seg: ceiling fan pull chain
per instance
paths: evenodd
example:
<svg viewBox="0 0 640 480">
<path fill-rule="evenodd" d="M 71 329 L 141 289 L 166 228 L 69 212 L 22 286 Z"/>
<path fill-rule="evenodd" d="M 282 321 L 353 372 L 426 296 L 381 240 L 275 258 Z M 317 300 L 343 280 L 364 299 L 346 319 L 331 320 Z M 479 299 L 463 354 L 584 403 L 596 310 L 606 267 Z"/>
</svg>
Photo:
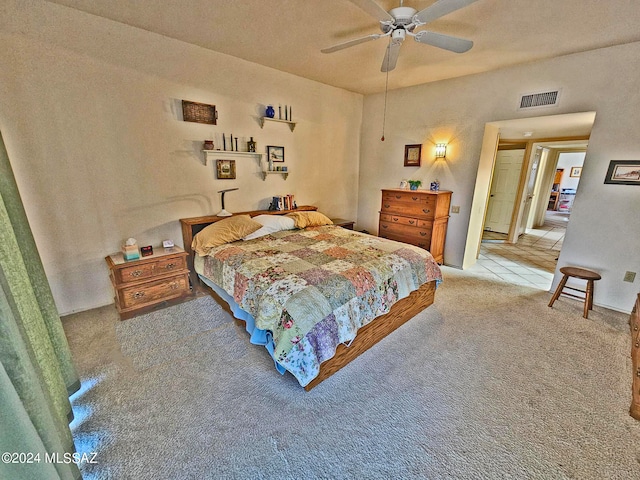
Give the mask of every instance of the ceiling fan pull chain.
<svg viewBox="0 0 640 480">
<path fill-rule="evenodd" d="M 389 55 L 387 55 L 387 61 L 386 76 L 385 89 L 384 104 L 383 115 L 383 119 L 382 134 L 381 141 L 385 141 L 385 129 L 386 119 L 387 99 L 388 85 L 389 71 L 388 67 L 389 59 Z M 391 47 L 391 38 L 389 38 L 389 43 L 387 48 Z"/>
</svg>

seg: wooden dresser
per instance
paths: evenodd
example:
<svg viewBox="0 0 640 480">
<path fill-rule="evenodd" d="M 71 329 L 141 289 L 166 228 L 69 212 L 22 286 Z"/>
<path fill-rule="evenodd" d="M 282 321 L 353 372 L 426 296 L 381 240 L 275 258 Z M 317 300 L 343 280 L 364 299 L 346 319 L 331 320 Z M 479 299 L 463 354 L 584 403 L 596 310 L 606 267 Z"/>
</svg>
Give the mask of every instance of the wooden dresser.
<svg viewBox="0 0 640 480">
<path fill-rule="evenodd" d="M 633 376 L 632 383 L 632 401 L 630 409 L 630 415 L 635 419 L 640 420 L 640 294 L 638 294 L 633 310 L 630 317 L 631 343 L 632 372 Z"/>
<path fill-rule="evenodd" d="M 181 298 L 190 294 L 189 273 L 186 258 L 188 254 L 182 249 L 178 247 L 168 248 L 156 247 L 153 255 L 134 260 L 125 261 L 121 252 L 110 255 L 105 258 L 110 272 L 110 278 L 115 291 L 115 303 L 121 319 L 131 318 L 149 308 L 169 300 Z"/>
<path fill-rule="evenodd" d="M 390 239 L 415 245 L 428 250 L 439 264 L 445 263 L 443 257 L 452 191 L 444 191 L 415 190 L 397 189 L 384 189 L 382 193 L 382 203 L 379 220 L 379 236 Z"/>
</svg>

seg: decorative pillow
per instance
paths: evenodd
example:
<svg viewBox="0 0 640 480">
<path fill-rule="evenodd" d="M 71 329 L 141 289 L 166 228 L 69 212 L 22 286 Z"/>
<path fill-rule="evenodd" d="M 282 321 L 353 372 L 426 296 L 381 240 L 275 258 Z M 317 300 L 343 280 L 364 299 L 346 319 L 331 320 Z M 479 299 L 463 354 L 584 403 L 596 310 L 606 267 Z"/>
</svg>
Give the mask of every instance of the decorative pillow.
<svg viewBox="0 0 640 480">
<path fill-rule="evenodd" d="M 271 215 L 268 214 L 264 215 L 259 215 L 251 219 L 263 225 L 260 229 L 244 237 L 243 240 L 249 240 L 261 237 L 262 236 L 284 230 L 291 230 L 295 228 L 295 223 L 294 219 L 279 215 Z"/>
<path fill-rule="evenodd" d="M 295 227 L 300 229 L 313 226 L 330 225 L 334 223 L 327 217 L 323 214 L 319 212 L 315 211 L 306 211 L 302 212 L 296 212 L 285 215 L 293 218 L 295 222 Z"/>
<path fill-rule="evenodd" d="M 206 227 L 195 236 L 192 242 L 192 248 L 197 252 L 199 256 L 206 256 L 210 251 L 214 247 L 239 240 L 249 234 L 254 232 L 262 227 L 261 224 L 251 219 L 250 215 L 236 215 L 216 222 Z"/>
</svg>

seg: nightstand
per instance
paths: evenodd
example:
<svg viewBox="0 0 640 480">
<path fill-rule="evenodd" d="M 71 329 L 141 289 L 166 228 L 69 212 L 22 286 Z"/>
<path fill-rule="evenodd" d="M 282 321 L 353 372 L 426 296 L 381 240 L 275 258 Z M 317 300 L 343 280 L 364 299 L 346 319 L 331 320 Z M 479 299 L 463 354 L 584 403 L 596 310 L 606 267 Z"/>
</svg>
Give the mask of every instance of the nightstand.
<svg viewBox="0 0 640 480">
<path fill-rule="evenodd" d="M 344 219 L 340 218 L 333 218 L 335 219 L 331 219 L 334 225 L 339 226 L 346 229 L 353 230 L 354 228 L 354 221 Z"/>
<path fill-rule="evenodd" d="M 109 274 L 115 293 L 115 304 L 121 319 L 127 319 L 170 300 L 179 300 L 191 294 L 189 282 L 186 256 L 189 255 L 182 249 L 178 247 L 167 248 L 157 247 L 152 255 L 133 260 L 124 260 L 123 254 L 119 252 L 105 257 L 109 270 Z"/>
</svg>

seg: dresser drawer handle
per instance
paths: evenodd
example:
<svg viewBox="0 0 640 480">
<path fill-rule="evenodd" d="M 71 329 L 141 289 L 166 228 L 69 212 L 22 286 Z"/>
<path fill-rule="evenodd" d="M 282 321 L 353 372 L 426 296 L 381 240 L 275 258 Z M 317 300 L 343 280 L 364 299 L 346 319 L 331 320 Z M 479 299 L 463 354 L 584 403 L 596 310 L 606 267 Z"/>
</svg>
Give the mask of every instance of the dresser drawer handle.
<svg viewBox="0 0 640 480">
<path fill-rule="evenodd" d="M 636 325 L 634 325 L 634 331 L 637 331 L 638 330 L 638 326 Z"/>
<path fill-rule="evenodd" d="M 425 232 L 419 232 L 421 236 L 425 236 L 428 234 Z"/>
<path fill-rule="evenodd" d="M 383 225 L 381 226 L 385 229 L 389 227 L 387 225 Z"/>
<path fill-rule="evenodd" d="M 172 263 L 165 265 L 166 270 L 167 269 L 172 269 L 176 267 L 176 264 Z"/>
<path fill-rule="evenodd" d="M 170 288 L 171 290 L 175 290 L 179 288 L 179 284 L 180 283 L 174 282 L 170 284 Z"/>
<path fill-rule="evenodd" d="M 412 225 L 414 224 L 414 220 L 409 220 L 409 224 Z"/>
<path fill-rule="evenodd" d="M 396 222 L 399 220 L 398 217 L 392 217 L 392 219 L 395 223 Z"/>
<path fill-rule="evenodd" d="M 385 209 L 386 208 L 389 208 L 390 206 L 390 204 L 384 204 Z"/>
<path fill-rule="evenodd" d="M 138 277 L 143 274 L 143 271 L 141 270 L 136 270 L 129 273 L 129 275 L 133 277 Z"/>
<path fill-rule="evenodd" d="M 144 291 L 141 291 L 134 293 L 133 296 L 134 299 L 138 299 L 144 297 L 145 293 Z"/>
<path fill-rule="evenodd" d="M 635 345 L 636 348 L 640 348 L 640 342 L 636 342 Z"/>
<path fill-rule="evenodd" d="M 397 199 L 400 199 L 401 197 L 401 195 L 395 195 L 396 200 Z"/>
<path fill-rule="evenodd" d="M 639 377 L 640 377 L 640 368 L 638 368 L 637 371 L 636 375 Z"/>
<path fill-rule="evenodd" d="M 412 200 L 416 201 L 417 199 L 418 201 L 418 197 L 412 197 Z"/>
<path fill-rule="evenodd" d="M 430 212 L 430 209 L 423 209 L 423 211 L 425 214 Z"/>
</svg>

